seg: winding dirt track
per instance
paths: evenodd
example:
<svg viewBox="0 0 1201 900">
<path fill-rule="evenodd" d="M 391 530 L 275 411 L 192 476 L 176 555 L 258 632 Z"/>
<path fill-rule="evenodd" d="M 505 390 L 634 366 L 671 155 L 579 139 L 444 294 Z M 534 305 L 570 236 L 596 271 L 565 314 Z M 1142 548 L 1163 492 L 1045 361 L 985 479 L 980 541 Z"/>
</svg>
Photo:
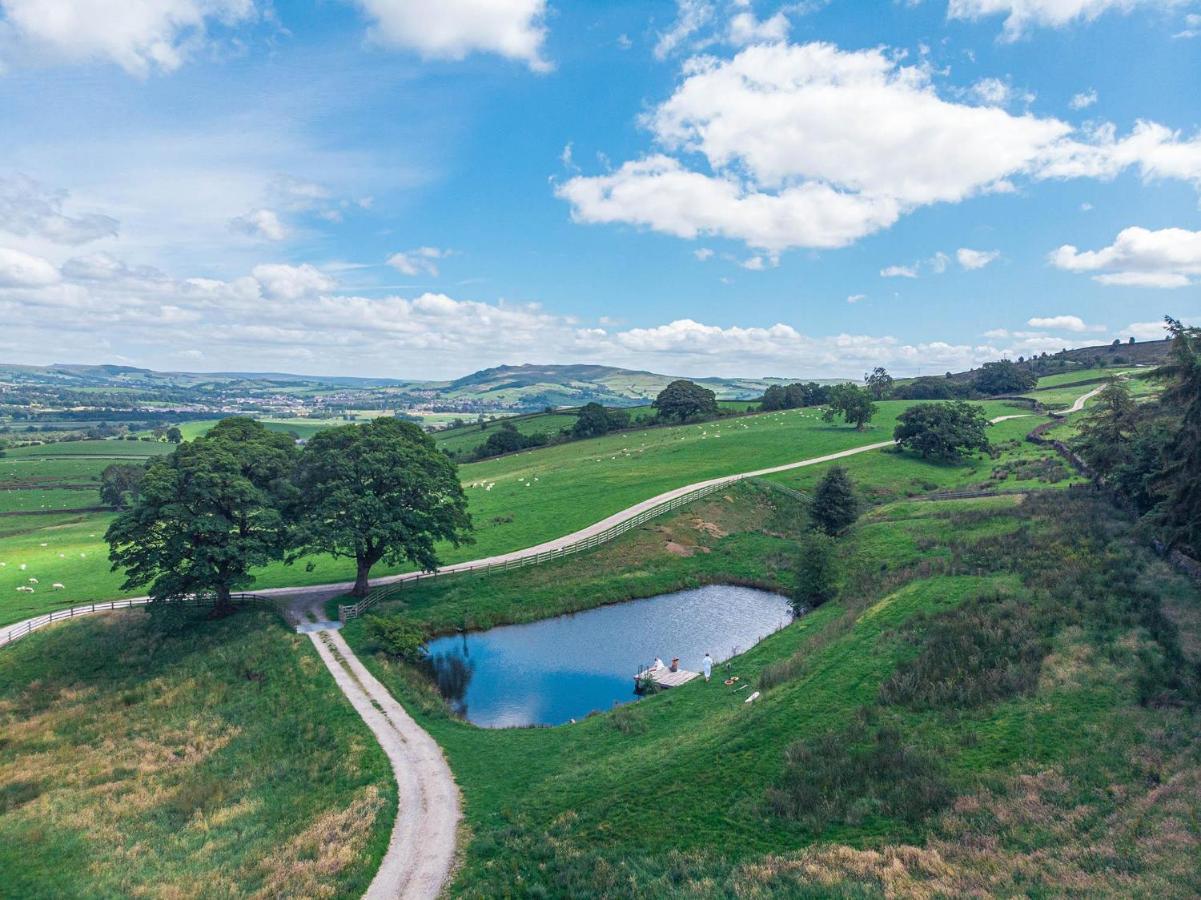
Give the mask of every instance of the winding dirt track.
<svg viewBox="0 0 1201 900">
<path fill-rule="evenodd" d="M 408 900 L 429 900 L 439 895 L 454 865 L 456 832 L 461 813 L 459 791 L 439 746 L 405 711 L 383 685 L 369 673 L 338 633 L 339 624 L 324 621 L 323 601 L 349 590 L 351 581 L 307 587 L 266 589 L 255 594 L 292 599 L 288 616 L 309 638 L 341 690 L 374 734 L 390 760 L 398 784 L 398 810 L 389 846 L 367 893 L 367 898 L 404 898 Z M 796 462 L 698 482 L 657 495 L 574 533 L 523 550 L 443 567 L 449 572 L 533 556 L 574 543 L 627 520 L 648 509 L 697 489 L 824 463 L 894 445 L 892 439 Z M 376 579 L 375 586 L 417 578 L 416 572 Z M 1078 399 L 1070 411 L 1079 411 L 1095 391 Z M 1030 414 L 1017 414 L 993 418 L 993 424 Z M 21 629 L 25 623 L 16 623 L 11 629 Z"/>
</svg>

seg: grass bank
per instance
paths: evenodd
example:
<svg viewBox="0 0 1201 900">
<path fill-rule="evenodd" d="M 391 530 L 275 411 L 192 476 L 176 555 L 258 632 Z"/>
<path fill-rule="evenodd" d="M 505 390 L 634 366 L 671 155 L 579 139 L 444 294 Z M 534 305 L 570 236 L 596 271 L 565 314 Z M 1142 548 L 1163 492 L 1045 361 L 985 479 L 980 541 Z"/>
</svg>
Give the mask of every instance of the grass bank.
<svg viewBox="0 0 1201 900">
<path fill-rule="evenodd" d="M 1096 499 L 1070 492 L 961 501 L 895 503 L 871 511 L 839 545 L 839 597 L 731 661 L 727 670 L 762 687 L 763 698 L 749 706 L 718 681 L 689 685 L 565 727 L 484 731 L 453 719 L 417 673 L 375 652 L 361 624 L 346 635 L 368 664 L 444 747 L 462 789 L 472 838 L 454 891 L 463 897 L 651 894 L 672 897 L 874 895 L 886 892 L 1193 895 L 1201 888 L 1201 737 L 1196 710 L 1196 619 L 1197 591 L 1129 541 L 1129 525 Z M 786 585 L 792 532 L 778 526 L 790 516 L 767 495 L 732 498 L 724 535 L 699 525 L 718 516 L 709 500 L 576 561 L 576 575 L 539 569 L 425 585 L 392 612 L 429 626 L 530 619 L 594 598 L 597 602 L 750 569 L 763 581 Z M 709 550 L 682 557 L 668 546 L 690 531 Z"/>
<path fill-rule="evenodd" d="M 274 611 L 246 610 L 225 620 L 190 619 L 177 634 L 164 634 L 151 627 L 143 611 L 82 620 L 34 634 L 0 653 L 0 887 L 4 897 L 90 896 L 251 897 L 297 896 L 358 897 L 367 888 L 385 848 L 395 811 L 395 789 L 385 757 L 358 716 L 344 700 L 305 637 L 288 632 Z"/>
</svg>

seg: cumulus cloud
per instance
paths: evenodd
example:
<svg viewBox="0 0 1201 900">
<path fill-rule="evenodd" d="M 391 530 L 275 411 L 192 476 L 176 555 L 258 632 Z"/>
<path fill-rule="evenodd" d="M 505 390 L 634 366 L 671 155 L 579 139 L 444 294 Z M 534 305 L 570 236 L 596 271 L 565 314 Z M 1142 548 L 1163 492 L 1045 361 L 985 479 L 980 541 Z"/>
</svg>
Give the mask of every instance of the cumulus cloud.
<svg viewBox="0 0 1201 900">
<path fill-rule="evenodd" d="M 19 51 L 52 61 L 113 63 L 132 74 L 143 78 L 153 71 L 170 72 L 180 67 L 188 56 L 205 43 L 207 30 L 213 25 L 233 26 L 256 16 L 255 0 L 128 0 L 112 3 L 89 0 L 0 0 L 8 39 L 16 42 Z"/>
<path fill-rule="evenodd" d="M 387 260 L 387 264 L 408 276 L 418 276 L 423 274 L 436 277 L 439 273 L 438 261 L 451 255 L 452 251 L 433 247 L 425 246 L 413 250 L 395 253 Z"/>
<path fill-rule="evenodd" d="M 952 19 L 977 20 L 1004 14 L 1003 35 L 1006 40 L 1015 40 L 1036 26 L 1059 28 L 1078 22 L 1091 22 L 1107 12 L 1128 12 L 1137 7 L 1163 8 L 1183 5 L 1181 0 L 949 0 L 948 17 Z"/>
<path fill-rule="evenodd" d="M 1091 273 L 1094 280 L 1104 285 L 1176 288 L 1192 285 L 1201 273 L 1201 232 L 1177 228 L 1169 228 L 1152 231 L 1138 226 L 1123 229 L 1111 245 L 1094 251 L 1081 251 L 1073 245 L 1064 245 L 1050 254 L 1049 261 L 1056 267 L 1070 272 Z"/>
<path fill-rule="evenodd" d="M 414 50 L 425 58 L 459 60 L 474 52 L 490 53 L 526 63 L 533 71 L 544 72 L 552 68 L 542 55 L 547 29 L 544 23 L 547 10 L 546 0 L 411 0 L 357 0 L 358 5 L 372 21 L 371 36 L 381 44 Z"/>
<path fill-rule="evenodd" d="M 0 287 L 43 287 L 57 283 L 60 279 L 60 273 L 53 264 L 46 260 L 14 249 L 0 247 Z"/>
<path fill-rule="evenodd" d="M 959 248 L 956 252 L 956 258 L 961 267 L 968 270 L 974 270 L 982 268 L 999 258 L 1000 252 L 996 250 L 983 251 L 966 248 Z"/>
<path fill-rule="evenodd" d="M 900 373 L 970 367 L 997 355 L 997 347 L 936 341 L 910 344 L 889 335 L 845 334 L 811 336 L 786 323 L 747 326 L 680 319 L 657 325 L 622 327 L 610 320 L 590 324 L 525 303 L 483 302 L 430 292 L 412 296 L 360 296 L 340 292 L 330 275 L 311 265 L 263 264 L 232 280 L 172 277 L 96 254 L 76 259 L 58 279 L 49 263 L 0 264 L 0 320 L 6 322 L 2 337 L 17 359 L 47 346 L 76 359 L 112 358 L 113 347 L 142 364 L 179 365 L 178 347 L 201 352 L 208 366 L 245 367 L 245 359 L 254 359 L 256 367 L 333 374 L 366 372 L 423 377 L 457 376 L 472 368 L 530 359 L 558 362 L 588 360 L 684 375 L 770 373 L 792 376 L 823 374 L 853 376 L 880 364 Z"/>
<path fill-rule="evenodd" d="M 742 46 L 757 43 L 782 41 L 787 38 L 790 27 L 790 21 L 782 10 L 763 20 L 758 19 L 752 11 L 745 10 L 735 14 L 731 19 L 728 28 L 728 42 L 736 46 Z"/>
<path fill-rule="evenodd" d="M 1092 332 L 1102 332 L 1106 330 L 1105 325 L 1090 325 L 1084 322 L 1080 317 L 1072 315 L 1057 315 L 1055 316 L 1030 318 L 1027 323 L 1030 327 L 1077 333 Z"/>
<path fill-rule="evenodd" d="M 750 46 L 726 61 L 706 55 L 685 62 L 682 80 L 669 98 L 641 118 L 660 150 L 596 176 L 578 174 L 556 187 L 558 195 L 570 203 L 575 222 L 632 223 L 677 236 L 722 235 L 763 250 L 841 247 L 894 224 L 903 215 L 928 204 L 958 202 L 982 194 L 1013 191 L 1015 178 L 1110 178 L 1133 167 L 1146 179 L 1175 178 L 1201 184 L 1201 136 L 1187 138 L 1157 123 L 1141 122 L 1123 138 L 1112 124 L 1080 132 L 1059 119 L 1013 114 L 998 106 L 955 102 L 940 95 L 928 65 L 907 66 L 885 48 L 846 52 L 826 42 L 797 45 L 779 43 Z"/>
<path fill-rule="evenodd" d="M 893 277 L 918 278 L 918 269 L 917 265 L 890 265 L 880 270 L 880 277 Z"/>
<path fill-rule="evenodd" d="M 70 196 L 64 191 L 52 191 L 30 178 L 20 175 L 0 178 L 0 230 L 20 236 L 35 236 L 60 244 L 77 245 L 118 234 L 119 222 L 110 216 L 94 213 L 67 214 L 64 209 Z"/>
<path fill-rule="evenodd" d="M 276 212 L 269 209 L 263 208 L 250 211 L 231 220 L 229 224 L 232 230 L 255 238 L 276 241 L 284 240 L 289 234 Z"/>
<path fill-rule="evenodd" d="M 264 296 L 270 299 L 293 300 L 329 292 L 335 289 L 337 283 L 331 277 L 308 263 L 297 266 L 282 264 L 262 264 L 252 269 L 252 276 L 261 285 Z"/>
</svg>

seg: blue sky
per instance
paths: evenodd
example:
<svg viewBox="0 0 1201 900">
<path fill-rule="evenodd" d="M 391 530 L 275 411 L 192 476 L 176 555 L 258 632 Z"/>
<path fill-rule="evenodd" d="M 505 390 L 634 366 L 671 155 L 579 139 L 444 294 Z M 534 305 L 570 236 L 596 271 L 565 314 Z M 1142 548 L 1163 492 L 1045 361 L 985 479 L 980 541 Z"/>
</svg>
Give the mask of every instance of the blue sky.
<svg viewBox="0 0 1201 900">
<path fill-rule="evenodd" d="M 1195 320 L 1201 312 L 1201 2 L 1137 0 L 928 0 L 878 3 L 697 0 L 614 2 L 551 0 L 280 0 L 0 1 L 0 359 L 7 362 L 123 362 L 163 369 L 229 369 L 440 378 L 499 363 L 600 362 L 681 374 L 852 376 L 880 363 L 901 374 L 964 368 L 986 359 L 1157 334 L 1163 313 Z"/>
</svg>

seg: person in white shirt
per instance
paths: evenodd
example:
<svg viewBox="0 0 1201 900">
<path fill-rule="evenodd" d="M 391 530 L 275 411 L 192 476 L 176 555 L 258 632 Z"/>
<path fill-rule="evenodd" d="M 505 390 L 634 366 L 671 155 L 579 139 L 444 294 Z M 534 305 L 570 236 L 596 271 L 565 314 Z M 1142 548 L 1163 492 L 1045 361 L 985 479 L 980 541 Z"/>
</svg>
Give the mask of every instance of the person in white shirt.
<svg viewBox="0 0 1201 900">
<path fill-rule="evenodd" d="M 704 678 L 706 682 L 710 682 L 713 662 L 709 653 L 707 652 L 704 657 L 702 665 Z"/>
</svg>

